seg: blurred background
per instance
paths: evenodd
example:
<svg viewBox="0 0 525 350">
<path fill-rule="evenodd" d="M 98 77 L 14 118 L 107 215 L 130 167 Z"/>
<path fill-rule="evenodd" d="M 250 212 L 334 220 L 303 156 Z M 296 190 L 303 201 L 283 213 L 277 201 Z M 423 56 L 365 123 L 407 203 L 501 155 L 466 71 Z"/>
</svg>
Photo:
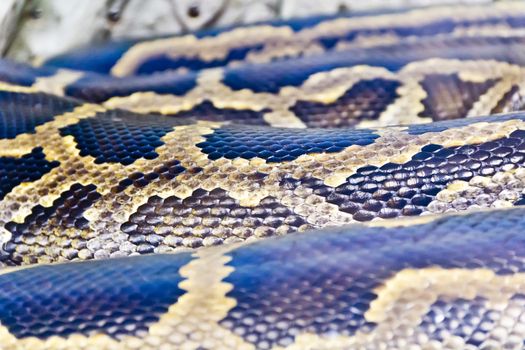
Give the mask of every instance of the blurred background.
<svg viewBox="0 0 525 350">
<path fill-rule="evenodd" d="M 45 58 L 81 46 L 116 39 L 144 37 L 187 32 L 205 28 L 255 22 L 274 19 L 326 14 L 367 12 L 408 7 L 416 7 L 455 3 L 486 3 L 494 0 L 295 0 L 110 0 L 0 0 L 0 53 L 4 56 L 23 61 L 30 61 L 36 58 Z"/>
</svg>

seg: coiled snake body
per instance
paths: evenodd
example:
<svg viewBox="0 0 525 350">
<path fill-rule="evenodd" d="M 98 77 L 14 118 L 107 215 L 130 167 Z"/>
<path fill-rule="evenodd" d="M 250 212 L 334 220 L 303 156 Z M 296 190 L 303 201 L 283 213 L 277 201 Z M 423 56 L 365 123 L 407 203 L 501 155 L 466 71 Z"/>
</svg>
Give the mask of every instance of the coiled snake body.
<svg viewBox="0 0 525 350">
<path fill-rule="evenodd" d="M 0 349 L 522 349 L 525 341 L 525 221 L 521 206 L 525 201 L 525 116 L 522 112 L 525 7 L 520 1 L 468 8 L 433 8 L 378 15 L 311 19 L 256 25 L 134 43 L 116 43 L 98 49 L 64 54 L 37 68 L 7 61 L 0 61 L 0 264 Z"/>
</svg>

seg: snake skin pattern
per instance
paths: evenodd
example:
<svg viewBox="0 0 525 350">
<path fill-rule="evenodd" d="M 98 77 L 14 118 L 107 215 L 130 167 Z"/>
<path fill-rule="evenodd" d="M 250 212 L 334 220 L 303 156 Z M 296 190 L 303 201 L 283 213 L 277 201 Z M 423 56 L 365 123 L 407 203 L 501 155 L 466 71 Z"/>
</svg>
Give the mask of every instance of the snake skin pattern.
<svg viewBox="0 0 525 350">
<path fill-rule="evenodd" d="M 64 95 L 101 104 L 108 108 L 121 108 L 140 113 L 164 114 L 183 118 L 189 116 L 211 121 L 225 121 L 282 127 L 316 127 L 383 126 L 395 124 L 412 124 L 512 111 L 521 107 L 520 93 L 525 59 L 522 48 L 524 44 L 525 9 L 522 3 L 498 4 L 488 10 L 484 7 L 469 9 L 465 17 L 451 18 L 450 9 L 419 10 L 406 13 L 371 17 L 325 19 L 320 22 L 304 21 L 304 29 L 314 43 L 329 37 L 338 42 L 345 43 L 348 36 L 354 40 L 346 44 L 335 45 L 321 54 L 317 51 L 307 55 L 300 50 L 297 58 L 284 60 L 276 54 L 283 51 L 282 47 L 261 62 L 254 63 L 249 59 L 222 67 L 161 65 L 147 48 L 158 44 L 157 50 L 175 50 L 180 53 L 191 53 L 186 44 L 205 53 L 216 53 L 233 45 L 243 45 L 238 36 L 253 39 L 249 28 L 237 28 L 191 40 L 186 36 L 169 39 L 171 44 L 146 41 L 127 49 L 122 59 L 135 50 L 151 58 L 150 64 L 165 71 L 116 78 L 100 73 L 72 71 L 59 66 L 62 60 L 52 60 L 44 67 L 32 68 L 7 62 L 0 63 L 0 80 L 54 94 Z M 115 45 L 92 52 L 82 60 L 82 52 L 64 56 L 63 61 L 89 67 L 86 61 L 115 65 L 113 51 L 121 45 Z M 198 52 L 192 54 L 191 62 L 195 62 L 199 56 Z M 290 47 L 289 38 L 285 36 L 283 45 Z M 402 37 L 385 41 L 394 34 Z M 172 52 L 161 54 L 172 58 Z M 267 46 L 273 47 L 269 40 Z"/>
<path fill-rule="evenodd" d="M 524 209 L 495 210 L 441 218 L 425 217 L 384 227 L 351 226 L 317 231 L 246 244 L 200 250 L 196 253 L 160 254 L 115 259 L 111 263 L 96 261 L 24 268 L 0 275 L 1 340 L 4 347 L 15 349 L 310 349 L 517 349 L 523 348 L 525 304 L 525 220 Z"/>
<path fill-rule="evenodd" d="M 523 92 L 525 85 L 525 2 L 510 2 L 484 6 L 418 9 L 402 12 L 295 20 L 216 30 L 183 36 L 122 43 L 65 54 L 37 67 L 3 60 L 0 65 L 0 349 L 248 349 L 525 349 L 525 214 L 525 118 Z"/>
</svg>

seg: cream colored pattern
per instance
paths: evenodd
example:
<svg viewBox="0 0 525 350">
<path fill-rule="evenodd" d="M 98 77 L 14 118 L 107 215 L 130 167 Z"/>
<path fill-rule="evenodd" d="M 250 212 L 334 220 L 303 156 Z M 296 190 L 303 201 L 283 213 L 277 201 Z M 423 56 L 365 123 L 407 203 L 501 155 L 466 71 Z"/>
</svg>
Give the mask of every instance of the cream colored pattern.
<svg viewBox="0 0 525 350">
<path fill-rule="evenodd" d="M 278 183 L 287 176 L 297 179 L 312 177 L 322 180 L 327 186 L 337 187 L 361 167 L 367 165 L 381 166 L 389 162 L 406 163 L 427 144 L 437 144 L 448 147 L 488 142 L 507 136 L 515 130 L 525 130 L 525 123 L 519 119 L 492 123 L 480 122 L 439 132 L 411 135 L 399 127 L 378 129 L 374 132 L 380 136 L 372 144 L 364 146 L 354 145 L 335 153 L 305 154 L 292 161 L 279 163 L 268 163 L 262 158 L 228 160 L 224 158 L 212 161 L 196 145 L 224 123 L 201 122 L 176 127 L 162 138 L 164 144 L 156 149 L 158 157 L 152 160 L 140 159 L 127 166 L 116 163 L 95 164 L 93 156 L 81 157 L 72 136 L 63 137 L 58 133 L 60 128 L 105 110 L 100 107 L 87 104 L 36 128 L 36 135 L 22 135 L 12 140 L 4 140 L 0 151 L 12 156 L 21 156 L 40 144 L 49 161 L 58 160 L 61 164 L 34 182 L 17 186 L 0 203 L 0 222 L 1 226 L 10 221 L 22 223 L 36 203 L 48 208 L 65 191 L 76 183 L 86 186 L 93 183 L 101 197 L 83 215 L 90 221 L 89 228 L 79 237 L 76 231 L 64 231 L 49 234 L 67 236 L 52 244 L 46 241 L 40 243 L 48 247 L 45 254 L 30 251 L 33 243 L 21 244 L 18 248 L 26 263 L 34 263 L 34 254 L 39 256 L 36 262 L 65 261 L 73 254 L 68 244 L 78 249 L 78 259 L 101 258 L 133 254 L 138 248 L 129 242 L 129 237 L 119 229 L 151 196 L 186 198 L 199 188 L 209 191 L 220 187 L 243 207 L 256 207 L 264 197 L 271 196 L 306 220 L 307 224 L 299 229 L 353 223 L 352 217 L 321 197 L 312 193 L 312 189 L 300 184 L 293 190 L 281 188 Z M 117 183 L 135 172 L 148 173 L 172 160 L 178 160 L 186 170 L 172 180 L 157 180 L 142 188 L 131 186 L 116 195 L 112 189 Z M 323 95 L 317 95 L 318 99 L 330 100 L 342 92 L 346 77 L 344 69 L 336 75 L 344 77 Z M 240 230 L 237 237 L 265 237 L 269 229 L 263 225 L 257 230 Z M 323 83 L 323 79 L 335 80 L 327 74 L 311 77 L 305 84 L 305 90 Z M 455 71 L 457 66 L 441 64 L 445 72 Z M 5 229 L 2 233 L 3 242 L 9 241 L 10 235 Z M 477 75 L 462 73 L 464 79 L 477 79 Z M 266 175 L 261 181 L 254 181 L 258 173 Z M 288 229 L 284 226 L 275 233 L 286 233 Z M 158 251 L 173 250 L 174 246 L 167 243 L 168 247 Z M 238 239 L 230 236 L 224 243 L 229 243 Z M 406 67 L 416 72 L 419 65 Z M 196 173 L 188 171 L 196 168 L 202 169 Z M 87 247 L 80 239 L 87 240 Z M 192 243 L 183 240 L 182 245 Z M 30 87 L 22 91 L 33 91 Z M 499 66 L 493 65 L 495 72 Z"/>
<path fill-rule="evenodd" d="M 35 182 L 18 184 L 0 203 L 0 243 L 7 243 L 12 237 L 3 225 L 8 222 L 23 223 L 36 204 L 48 207 L 74 184 L 95 185 L 101 197 L 83 214 L 90 224 L 80 234 L 87 243 L 79 250 L 77 259 L 104 258 L 137 253 L 120 228 L 151 196 L 187 198 L 197 189 L 223 189 L 243 207 L 254 208 L 270 195 L 307 221 L 299 230 L 354 222 L 352 217 L 301 183 L 294 189 L 280 188 L 280 181 L 287 176 L 297 179 L 315 178 L 332 187 L 341 185 L 362 166 L 407 162 L 427 144 L 437 144 L 448 147 L 482 143 L 505 137 L 516 130 L 525 130 L 525 122 L 518 119 L 491 123 L 472 121 L 471 125 L 411 136 L 404 127 L 379 128 L 375 131 L 379 137 L 370 145 L 349 147 L 337 153 L 305 154 L 292 161 L 272 164 L 260 158 L 211 161 L 196 145 L 225 123 L 207 122 L 177 126 L 162 138 L 164 144 L 156 149 L 158 157 L 152 160 L 140 159 L 128 166 L 117 164 L 96 164 L 93 157 L 81 156 L 74 138 L 60 136 L 59 129 L 116 107 L 142 112 L 176 113 L 189 110 L 208 99 L 218 108 L 259 111 L 271 109 L 263 118 L 272 126 L 303 128 L 307 126 L 289 110 L 300 100 L 328 104 L 334 102 L 359 81 L 378 78 L 399 81 L 398 98 L 380 115 L 379 120 L 360 123 L 361 127 L 374 127 L 400 123 L 412 124 L 430 121 L 421 102 L 428 96 L 421 83 L 431 74 L 457 74 L 465 82 L 484 82 L 491 78 L 499 80 L 468 110 L 467 117 L 490 113 L 513 87 L 523 88 L 524 68 L 496 61 L 430 59 L 411 63 L 395 73 L 379 67 L 359 66 L 314 74 L 298 87 L 284 87 L 276 94 L 231 89 L 221 82 L 225 71 L 218 69 L 206 70 L 199 74 L 196 87 L 183 97 L 143 92 L 109 99 L 103 106 L 84 104 L 35 128 L 35 134 L 22 134 L 13 139 L 0 140 L 0 157 L 22 157 L 36 147 L 42 147 L 47 160 L 61 163 Z M 354 336 L 300 334 L 287 349 L 473 349 L 462 339 L 446 332 L 443 342 L 432 339 L 417 327 L 436 301 L 483 298 L 499 317 L 481 348 L 519 349 L 525 336 L 524 301 L 512 299 L 515 294 L 525 293 L 525 274 L 497 275 L 489 269 L 449 269 L 431 267 L 422 269 L 408 269 L 397 272 L 374 291 L 377 295 L 363 317 L 377 326 L 368 332 L 358 331 Z M 124 336 L 117 340 L 104 334 L 85 336 L 77 334 L 65 338 L 56 336 L 43 340 L 32 337 L 17 340 L 5 326 L 0 325 L 0 348 L 8 350 L 31 349 L 113 349 L 229 349 L 254 350 L 255 346 L 219 324 L 236 305 L 236 300 L 226 295 L 235 287 L 224 281 L 233 271 L 228 254 L 239 246 L 229 245 L 196 251 L 191 261 L 179 270 L 184 279 L 179 286 L 187 292 L 142 336 Z M 148 55 L 166 52 L 166 46 L 182 48 L 182 53 L 171 52 L 172 57 L 197 57 L 206 61 L 224 58 L 232 47 L 265 43 L 262 51 L 248 55 L 248 61 L 265 62 L 276 56 L 320 53 L 323 49 L 315 40 L 324 35 L 342 35 L 351 29 L 424 24 L 450 16 L 449 9 L 413 10 L 406 14 L 331 20 L 295 34 L 289 27 L 260 26 L 233 30 L 213 38 L 198 39 L 191 35 L 139 44 L 132 48 L 113 69 L 113 75 L 126 76 Z M 465 209 L 458 200 L 480 197 L 480 192 L 494 196 L 480 207 L 508 207 L 525 192 L 525 169 L 509 167 L 490 177 L 476 177 L 468 182 L 456 181 L 443 190 L 429 206 L 429 212 L 448 212 Z M 116 183 L 136 172 L 148 173 L 175 158 L 187 170 L 171 180 L 156 180 L 141 188 L 129 187 L 117 194 L 112 191 Z M 53 76 L 40 78 L 29 88 L 0 84 L 0 89 L 29 93 L 44 91 L 63 96 L 65 87 L 81 77 L 81 73 L 62 70 Z M 34 258 L 28 244 L 17 247 L 29 254 L 24 263 L 67 261 L 71 250 L 61 249 L 61 245 L 77 236 L 78 231 L 57 229 L 49 234 L 55 240 L 46 246 L 46 254 Z M 488 12 L 482 7 L 472 7 L 452 17 L 454 21 L 487 18 L 497 13 L 510 15 L 525 7 L 517 3 L 495 5 L 496 10 Z M 505 26 L 468 27 L 456 27 L 452 36 L 487 35 L 524 35 Z M 352 42 L 339 44 L 337 49 L 382 45 L 398 42 L 399 37 L 386 35 L 382 37 L 359 37 Z M 429 222 L 443 216 L 423 216 L 399 221 L 374 221 L 368 225 L 387 227 L 416 225 Z M 240 237 L 250 236 L 249 240 L 266 236 L 267 228 L 262 225 L 253 232 L 240 232 Z M 18 270 L 5 269 L 0 274 L 8 274 Z M 253 181 L 259 173 L 264 175 L 263 180 Z M 285 228 L 276 234 L 287 233 Z"/>
<path fill-rule="evenodd" d="M 196 87 L 182 97 L 146 92 L 138 92 L 128 96 L 111 98 L 103 104 L 108 108 L 122 108 L 141 113 L 158 112 L 165 114 L 173 114 L 190 109 L 206 100 L 211 101 L 216 108 L 244 109 L 260 111 L 266 108 L 272 111 L 264 115 L 264 120 L 274 127 L 305 127 L 304 123 L 289 109 L 299 101 L 319 102 L 327 105 L 334 102 L 361 80 L 369 80 L 378 78 L 398 81 L 402 84 L 397 91 L 399 96 L 380 116 L 378 120 L 359 120 L 359 127 L 374 127 L 398 124 L 412 124 L 430 122 L 430 116 L 420 115 L 425 110 L 421 100 L 428 96 L 422 85 L 422 81 L 431 74 L 458 74 L 461 79 L 468 82 L 482 82 L 488 79 L 500 79 L 497 83 L 475 102 L 467 116 L 486 115 L 492 111 L 512 86 L 522 84 L 525 71 L 522 67 L 502 62 L 487 60 L 472 60 L 430 59 L 422 61 L 412 62 L 396 73 L 391 72 L 384 68 L 363 65 L 345 68 L 339 68 L 326 72 L 316 73 L 311 76 L 299 87 L 288 86 L 281 88 L 278 93 L 258 93 L 245 89 L 237 91 L 233 90 L 221 82 L 223 74 L 221 69 L 205 70 L 199 76 Z"/>
<path fill-rule="evenodd" d="M 159 349 L 168 350 L 172 349 L 193 350 L 201 348 L 223 350 L 231 349 L 248 350 L 255 350 L 255 347 L 230 331 L 220 326 L 219 323 L 236 304 L 235 300 L 226 296 L 233 286 L 222 281 L 234 270 L 226 264 L 232 259 L 226 254 L 239 246 L 237 244 L 199 251 L 194 254 L 195 258 L 180 269 L 181 276 L 185 278 L 178 286 L 187 292 L 161 316 L 158 321 L 150 326 L 147 335 L 133 336 L 126 335 L 117 340 L 102 333 L 87 336 L 76 334 L 66 337 L 53 336 L 45 340 L 34 337 L 18 339 L 9 333 L 8 329 L 0 324 L 0 342 L 3 350 L 53 350 L 60 349 L 83 350 L 125 350 L 137 349 L 152 350 Z"/>
<path fill-rule="evenodd" d="M 450 300 L 461 299 L 472 300 L 478 296 L 487 299 L 489 308 L 506 313 L 517 302 L 510 299 L 516 294 L 525 292 L 525 274 L 521 273 L 510 275 L 496 275 L 493 271 L 486 269 L 444 269 L 436 266 L 422 269 L 407 269 L 398 272 L 375 291 L 377 298 L 371 302 L 369 310 L 365 314 L 365 319 L 378 325 L 368 333 L 358 331 L 354 336 L 342 336 L 324 337 L 312 334 L 299 335 L 293 344 L 285 350 L 358 349 L 394 349 L 398 350 L 407 349 L 479 349 L 466 344 L 464 340 L 449 333 L 445 335 L 445 340 L 441 342 L 431 339 L 423 331 L 417 329 L 423 317 L 438 299 Z M 498 349 L 518 349 L 513 337 L 498 337 L 494 335 L 478 348 L 485 349 L 489 344 Z M 508 333 L 523 334 L 524 323 L 519 320 L 519 324 L 502 322 L 501 328 Z M 493 326 L 494 332 L 498 332 L 498 326 Z M 517 319 L 514 313 L 512 319 Z"/>
<path fill-rule="evenodd" d="M 64 90 L 66 86 L 76 81 L 81 78 L 84 74 L 83 72 L 64 69 L 59 69 L 56 73 L 51 76 L 47 77 L 40 77 L 36 79 L 31 87 L 39 91 L 45 91 L 52 94 L 60 96 L 64 96 Z"/>
<path fill-rule="evenodd" d="M 162 54 L 175 58 L 197 58 L 207 62 L 216 59 L 223 59 L 231 49 L 250 45 L 264 44 L 263 51 L 248 56 L 248 61 L 264 62 L 284 54 L 296 56 L 301 54 L 318 53 L 322 50 L 315 44 L 322 37 L 341 37 L 355 30 L 389 28 L 416 26 L 436 22 L 445 18 L 452 20 L 457 26 L 460 21 L 474 21 L 497 16 L 506 17 L 525 10 L 524 5 L 516 1 L 507 3 L 496 3 L 493 7 L 479 6 L 458 6 L 451 11 L 451 7 L 434 7 L 430 9 L 418 9 L 402 13 L 334 19 L 323 21 L 311 28 L 306 28 L 294 33 L 288 26 L 257 25 L 245 28 L 238 28 L 220 34 L 214 37 L 198 39 L 192 35 L 154 40 L 137 44 L 129 49 L 112 68 L 111 73 L 116 76 L 125 76 L 130 74 L 149 57 Z"/>
<path fill-rule="evenodd" d="M 468 181 L 456 181 L 452 183 L 445 189 L 436 195 L 436 197 L 428 206 L 429 212 L 435 214 L 456 212 L 466 210 L 476 210 L 484 208 L 509 208 L 513 206 L 515 202 L 522 198 L 525 194 L 525 169 L 521 168 L 515 169 L 509 166 L 509 170 L 499 172 L 492 176 L 476 176 Z"/>
<path fill-rule="evenodd" d="M 472 269 L 430 267 L 421 269 L 406 269 L 397 272 L 374 291 L 377 295 L 364 315 L 366 320 L 377 325 L 369 332 L 358 331 L 354 336 L 322 336 L 314 334 L 299 334 L 292 345 L 286 347 L 274 346 L 273 350 L 370 349 L 477 349 L 466 344 L 462 338 L 447 334 L 442 334 L 445 339 L 441 342 L 429 338 L 418 326 L 437 299 L 453 301 L 459 299 L 472 300 L 478 297 L 486 299 L 486 307 L 501 314 L 480 348 L 487 347 L 518 349 L 525 332 L 525 317 L 521 317 L 525 301 L 512 299 L 515 294 L 525 293 L 525 274 L 497 275 L 491 270 L 482 268 Z M 226 296 L 233 286 L 223 280 L 233 272 L 233 267 L 227 265 L 231 258 L 228 253 L 237 249 L 240 245 L 229 245 L 197 251 L 191 261 L 180 269 L 181 276 L 185 278 L 180 284 L 180 288 L 186 291 L 149 329 L 147 334 L 138 337 L 125 335 L 116 340 L 104 334 L 85 336 L 77 334 L 67 337 L 53 336 L 45 340 L 32 337 L 17 339 L 4 327 L 0 325 L 0 340 L 4 350 L 40 349 L 44 350 L 65 349 L 98 349 L 102 350 L 153 349 L 161 348 L 166 350 L 175 349 L 229 349 L 254 350 L 255 346 L 218 324 L 236 305 L 236 300 Z M 9 274 L 20 269 L 3 271 Z"/>
</svg>

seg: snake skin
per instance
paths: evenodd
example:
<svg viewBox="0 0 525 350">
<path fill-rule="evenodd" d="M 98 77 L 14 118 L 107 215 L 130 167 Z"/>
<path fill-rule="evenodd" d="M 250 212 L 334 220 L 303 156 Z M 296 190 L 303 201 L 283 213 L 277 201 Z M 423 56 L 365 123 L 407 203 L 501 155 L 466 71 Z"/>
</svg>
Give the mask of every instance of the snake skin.
<svg viewBox="0 0 525 350">
<path fill-rule="evenodd" d="M 370 15 L 307 19 L 222 29 L 183 36 L 113 44 L 89 51 L 80 50 L 51 60 L 38 67 L 0 60 L 0 349 L 483 349 L 525 349 L 525 230 L 525 115 L 522 96 L 525 85 L 525 2 L 509 2 L 486 6 L 420 9 Z"/>
<path fill-rule="evenodd" d="M 46 65 L 56 67 L 97 72 L 116 76 L 143 75 L 168 70 L 198 70 L 210 68 L 237 65 L 241 63 L 263 63 L 294 57 L 313 55 L 329 51 L 342 51 L 354 46 L 365 47 L 390 43 L 400 43 L 413 38 L 425 38 L 448 35 L 457 36 L 503 33 L 507 35 L 514 30 L 523 28 L 525 19 L 523 12 L 523 4 L 511 3 L 496 4 L 490 7 L 470 5 L 466 6 L 458 6 L 452 10 L 448 7 L 435 7 L 366 16 L 355 14 L 333 17 L 319 17 L 282 21 L 266 22 L 231 28 L 222 28 L 179 36 L 138 41 L 127 41 L 83 49 L 47 60 Z"/>
<path fill-rule="evenodd" d="M 32 68 L 5 61 L 0 63 L 0 80 L 54 94 L 58 94 L 102 104 L 107 108 L 121 108 L 141 113 L 163 114 L 181 118 L 190 116 L 209 121 L 227 121 L 279 127 L 316 127 L 383 126 L 395 124 L 412 124 L 512 111 L 520 108 L 525 60 L 522 51 L 524 40 L 522 36 L 492 37 L 438 38 L 366 49 L 356 49 L 273 63 L 211 69 L 185 73 L 168 72 L 152 75 L 115 78 L 96 74 L 41 68 Z"/>
<path fill-rule="evenodd" d="M 116 259 L 111 262 L 98 261 L 31 267 L 0 274 L 0 336 L 5 349 L 186 349 L 522 349 L 525 335 L 525 220 L 524 209 L 515 208 L 443 217 L 425 217 L 384 227 L 349 226 L 261 241 L 249 244 L 224 246 L 188 253 L 150 255 Z"/>
</svg>

